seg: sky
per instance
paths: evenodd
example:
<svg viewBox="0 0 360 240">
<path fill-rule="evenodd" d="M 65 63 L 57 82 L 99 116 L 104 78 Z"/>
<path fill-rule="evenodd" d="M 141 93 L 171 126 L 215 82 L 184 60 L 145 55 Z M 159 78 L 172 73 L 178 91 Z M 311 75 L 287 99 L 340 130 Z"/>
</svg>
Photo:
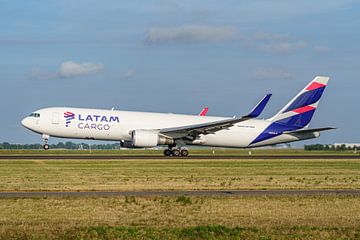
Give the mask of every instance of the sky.
<svg viewBox="0 0 360 240">
<path fill-rule="evenodd" d="M 323 133 L 319 139 L 307 141 L 300 144 L 347 142 L 360 142 L 359 112 L 360 68 L 360 2 L 347 0 L 289 1 L 282 0 L 216 1 L 164 0 L 154 1 L 80 0 L 76 1 L 64 0 L 0 0 L 0 96 L 2 117 L 0 121 L 0 142 L 7 141 L 13 143 L 41 143 L 41 137 L 20 126 L 21 119 L 36 109 L 52 106 L 68 106 L 127 110 L 197 114 L 205 106 L 210 107 L 208 115 L 221 116 L 239 116 L 248 112 L 265 93 L 274 93 L 261 118 L 269 118 L 278 111 L 318 74 L 332 77 L 311 123 L 311 127 L 337 126 L 337 130 Z M 50 143 L 55 143 L 64 139 L 51 139 Z"/>
</svg>

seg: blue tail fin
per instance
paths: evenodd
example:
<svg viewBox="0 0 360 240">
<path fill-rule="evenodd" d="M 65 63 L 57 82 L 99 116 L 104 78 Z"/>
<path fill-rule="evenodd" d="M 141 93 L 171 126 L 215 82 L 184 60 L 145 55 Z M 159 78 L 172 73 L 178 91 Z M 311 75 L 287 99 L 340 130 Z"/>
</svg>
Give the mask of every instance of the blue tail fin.
<svg viewBox="0 0 360 240">
<path fill-rule="evenodd" d="M 274 116 L 267 120 L 271 121 L 270 125 L 259 135 L 252 141 L 250 145 L 255 144 L 260 142 L 280 135 L 285 132 L 289 131 L 293 131 L 306 128 L 309 125 L 315 111 L 329 79 L 329 77 L 318 76 L 312 81 L 284 107 Z"/>
<path fill-rule="evenodd" d="M 318 105 L 318 104 L 328 82 L 329 77 L 317 76 L 294 98 L 282 109 L 273 117 L 268 120 L 275 122 L 300 129 L 308 126 Z"/>
</svg>

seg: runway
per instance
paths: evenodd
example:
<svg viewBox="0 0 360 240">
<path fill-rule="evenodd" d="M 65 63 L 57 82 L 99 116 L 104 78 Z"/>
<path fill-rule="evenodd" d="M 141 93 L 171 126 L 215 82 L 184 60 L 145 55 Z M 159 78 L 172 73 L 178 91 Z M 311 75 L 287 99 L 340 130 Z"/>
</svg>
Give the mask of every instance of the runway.
<svg viewBox="0 0 360 240">
<path fill-rule="evenodd" d="M 0 160 L 64 160 L 68 159 L 85 160 L 92 160 L 131 159 L 175 159 L 173 160 L 180 159 L 188 160 L 195 159 L 360 159 L 360 155 L 194 155 L 186 157 L 167 157 L 160 155 L 94 155 L 88 154 L 84 155 L 58 154 L 49 154 L 33 155 L 25 154 L 23 155 L 0 155 Z"/>
<path fill-rule="evenodd" d="M 347 195 L 360 196 L 360 189 L 343 189 L 339 190 L 200 190 L 178 191 L 33 191 L 29 192 L 23 191 L 0 192 L 0 198 L 30 198 L 53 197 L 103 197 L 126 196 L 151 197 L 152 196 L 183 196 L 181 195 L 190 196 L 279 196 L 302 195 L 308 196 L 323 195 Z"/>
</svg>

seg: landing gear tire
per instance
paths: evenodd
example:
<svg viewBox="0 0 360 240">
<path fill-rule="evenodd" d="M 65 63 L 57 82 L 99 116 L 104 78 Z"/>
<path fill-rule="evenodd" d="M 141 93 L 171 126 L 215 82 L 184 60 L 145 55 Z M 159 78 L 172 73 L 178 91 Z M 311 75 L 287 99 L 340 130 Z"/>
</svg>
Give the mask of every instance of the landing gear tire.
<svg viewBox="0 0 360 240">
<path fill-rule="evenodd" d="M 43 148 L 44 150 L 48 150 L 50 148 L 48 144 L 48 141 L 50 136 L 46 134 L 43 134 L 42 137 L 44 143 Z"/>
<path fill-rule="evenodd" d="M 180 155 L 184 157 L 188 156 L 189 154 L 189 153 L 187 149 L 183 149 L 180 151 Z"/>
<path fill-rule="evenodd" d="M 165 151 L 164 149 L 164 155 L 167 156 L 172 156 L 173 153 L 172 152 L 170 149 L 166 149 Z"/>
<path fill-rule="evenodd" d="M 185 148 L 176 147 L 176 145 L 174 144 L 168 145 L 168 148 L 163 151 L 165 152 L 163 152 L 166 157 L 172 157 L 170 156 L 177 157 L 187 157 L 189 155 L 189 151 Z"/>
<path fill-rule="evenodd" d="M 173 149 L 172 152 L 173 156 L 178 157 L 176 156 L 180 156 L 180 150 L 178 149 Z"/>
</svg>

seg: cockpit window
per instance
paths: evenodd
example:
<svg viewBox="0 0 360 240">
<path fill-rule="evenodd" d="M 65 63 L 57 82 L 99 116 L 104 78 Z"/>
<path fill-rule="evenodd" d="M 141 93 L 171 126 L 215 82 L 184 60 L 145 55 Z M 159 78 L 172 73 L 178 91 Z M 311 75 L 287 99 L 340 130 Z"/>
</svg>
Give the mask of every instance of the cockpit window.
<svg viewBox="0 0 360 240">
<path fill-rule="evenodd" d="M 38 118 L 40 117 L 40 114 L 38 113 L 32 113 L 28 116 Z"/>
</svg>

